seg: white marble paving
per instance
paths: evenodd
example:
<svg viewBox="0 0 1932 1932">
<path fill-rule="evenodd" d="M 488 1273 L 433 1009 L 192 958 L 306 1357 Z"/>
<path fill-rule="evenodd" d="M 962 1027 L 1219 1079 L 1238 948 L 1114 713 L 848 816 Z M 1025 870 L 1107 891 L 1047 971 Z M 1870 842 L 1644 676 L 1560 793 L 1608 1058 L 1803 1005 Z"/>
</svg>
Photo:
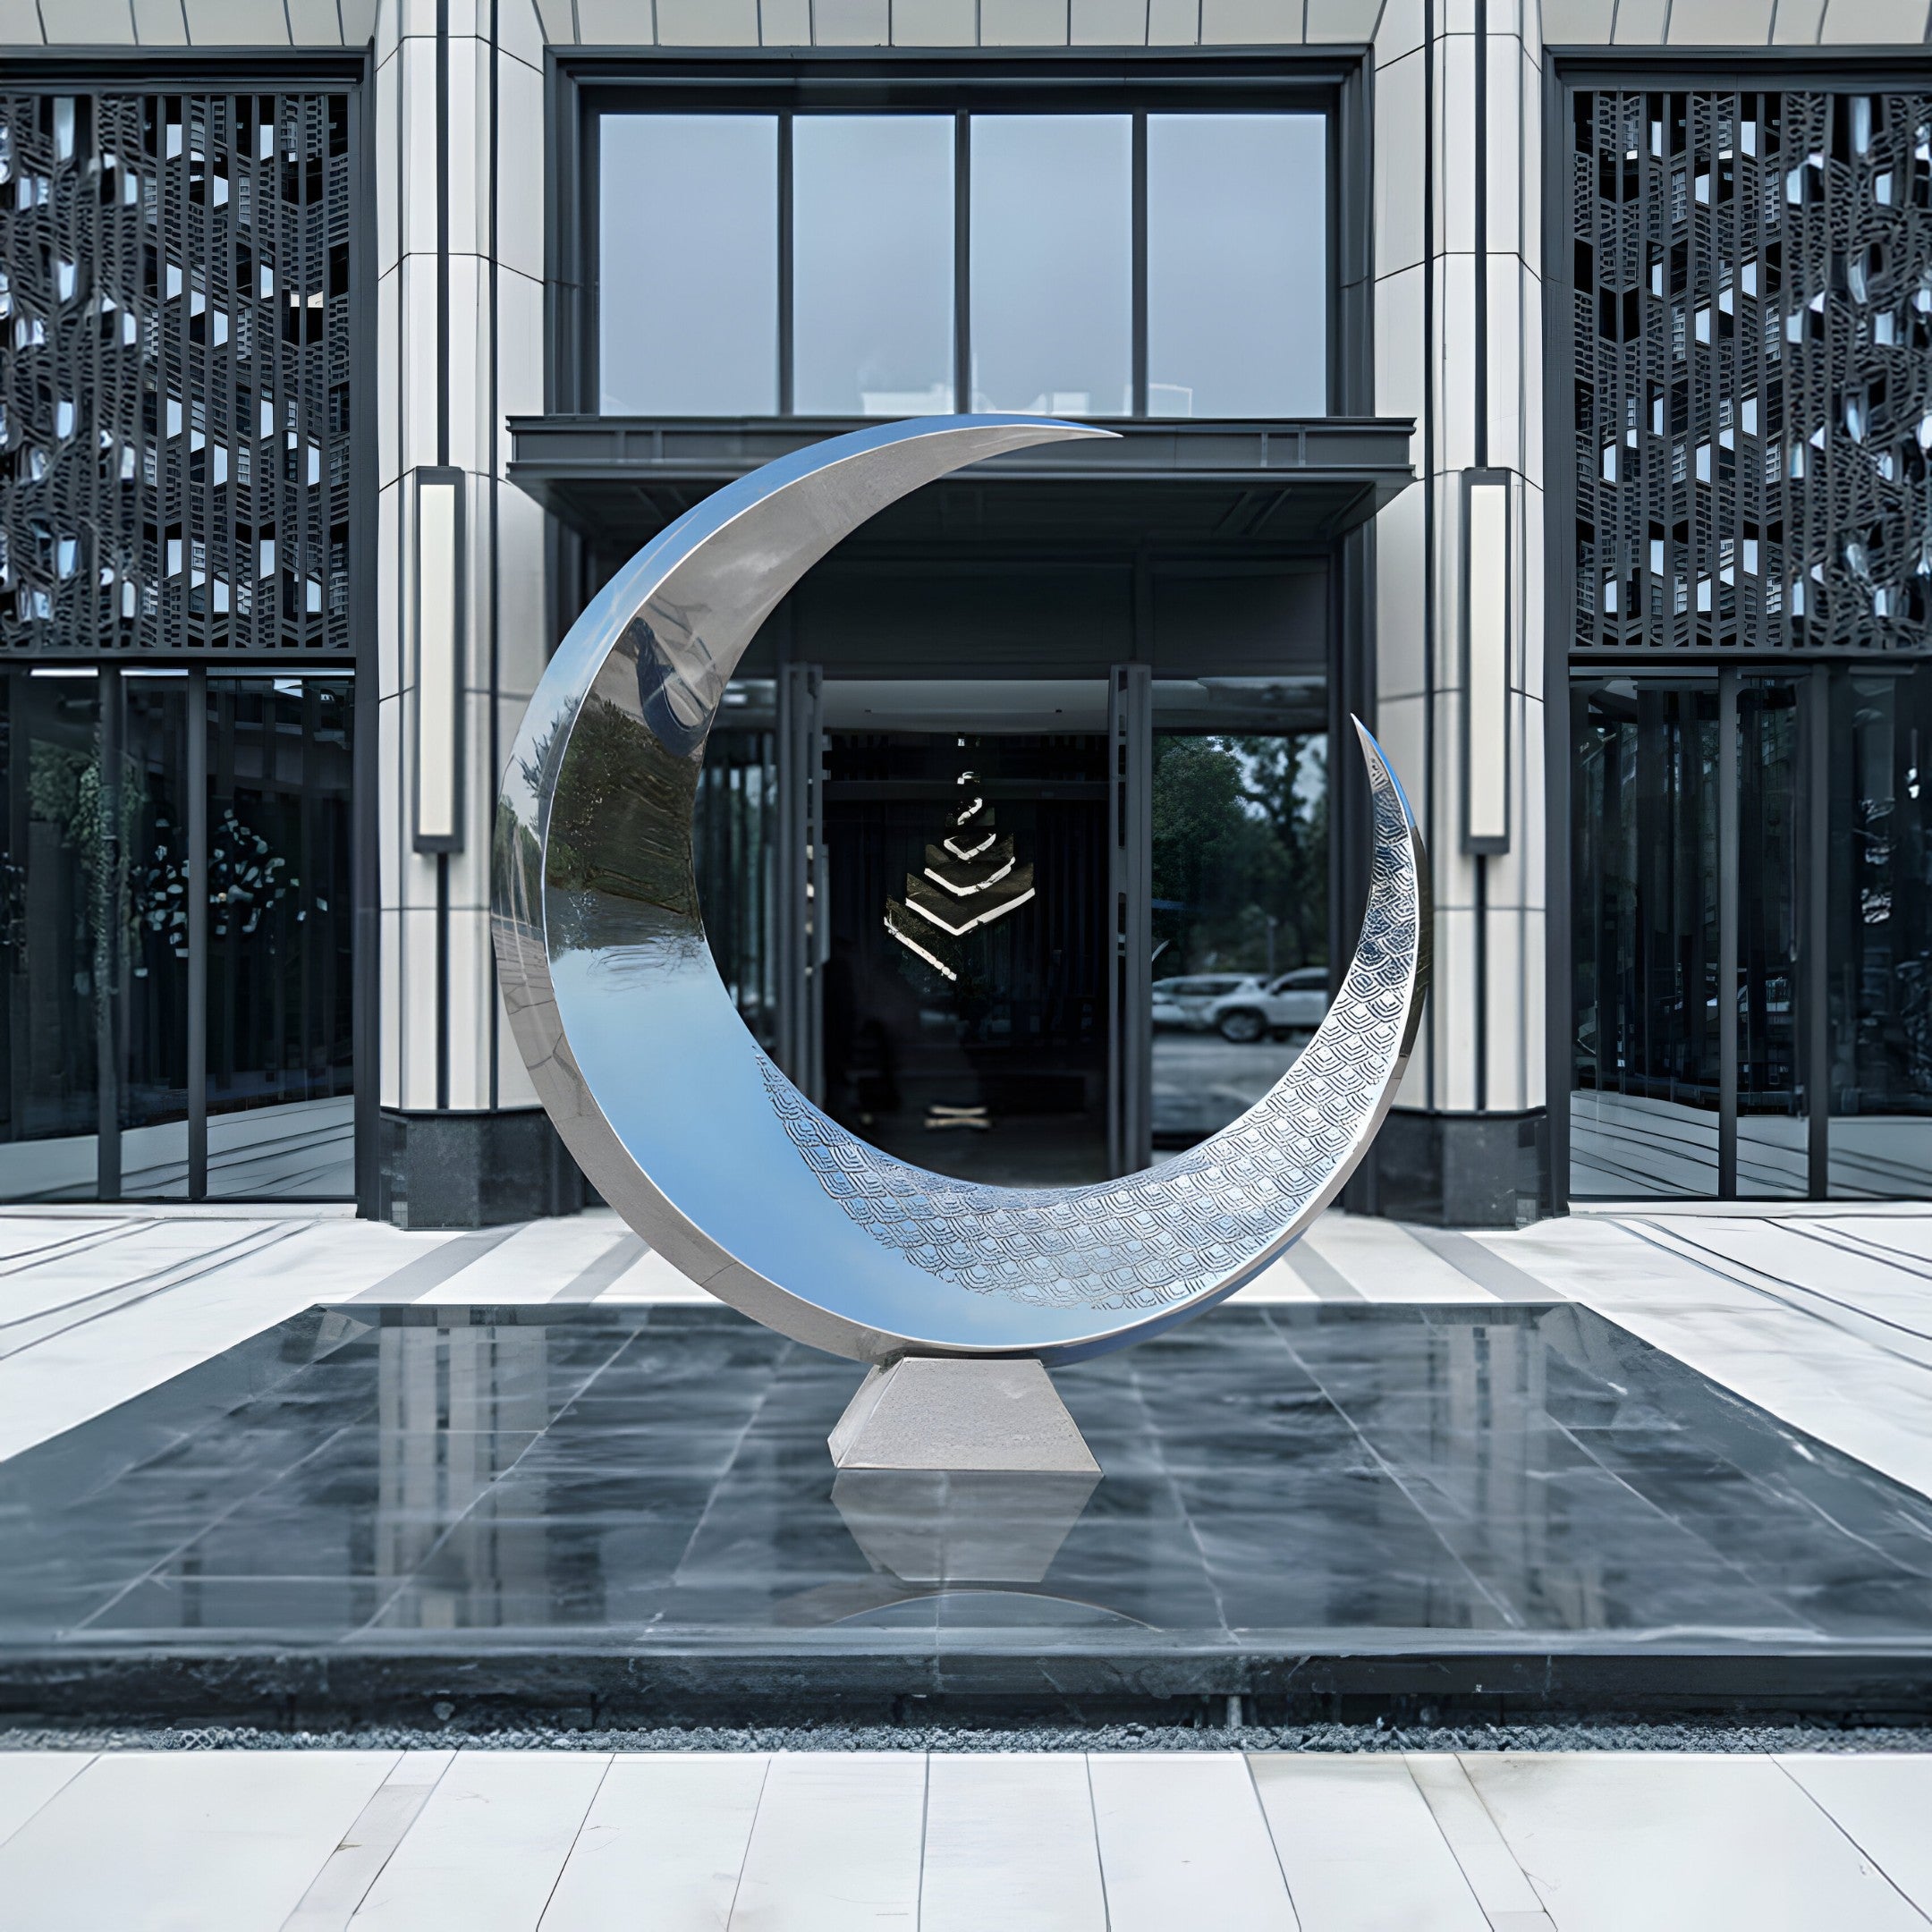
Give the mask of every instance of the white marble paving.
<svg viewBox="0 0 1932 1932">
<path fill-rule="evenodd" d="M 1494 1927 L 1507 1926 L 1508 1932 L 1543 1932 L 1551 1925 L 1539 1897 L 1506 1845 L 1456 1753 L 1407 1753 L 1407 1767 L 1475 1897 Z"/>
<path fill-rule="evenodd" d="M 928 1762 L 918 1921 L 922 1932 L 978 1932 L 995 1926 L 1005 1932 L 1108 1932 L 1110 1919 L 1103 1885 L 1088 1759 L 1074 1754 L 936 1755 Z"/>
<path fill-rule="evenodd" d="M 1233 1752 L 1182 1755 L 1092 1755 L 1088 1761 L 1101 1860 L 1106 1871 L 1110 1932 L 1166 1932 L 1189 1923 L 1211 1924 L 1219 1932 L 1295 1932 L 1295 1914 L 1247 1761 Z"/>
<path fill-rule="evenodd" d="M 1394 1222 L 1329 1212 L 1301 1240 L 1335 1267 L 1368 1301 L 1398 1302 L 1457 1302 L 1495 1299 Z"/>
<path fill-rule="evenodd" d="M 0 1846 L 0 1923 L 15 1932 L 182 1932 L 184 1928 L 219 1928 L 222 1932 L 276 1932 L 395 1761 L 395 1752 L 106 1753 L 89 1762 Z"/>
<path fill-rule="evenodd" d="M 424 1932 L 445 1926 L 469 1932 L 521 1932 L 538 1924 L 611 1763 L 608 1753 L 562 1752 L 465 1752 L 445 1771 L 350 1922 L 360 1932 Z"/>
<path fill-rule="evenodd" d="M 0 1925 L 30 1932 L 406 1927 L 412 1932 L 808 1932 L 818 1928 L 990 1932 L 1884 1932 L 1928 1925 L 1932 1904 L 1932 1755 L 1542 1754 L 636 1753 L 453 1751 L 0 1753 Z"/>
<path fill-rule="evenodd" d="M 410 1234 L 377 1223 L 338 1220 L 253 1222 L 171 1217 L 139 1236 L 150 1275 L 179 1275 L 141 1293 L 140 1279 L 117 1275 L 113 1283 L 129 1297 L 103 1314 L 80 1307 L 68 1325 L 39 1332 L 31 1345 L 0 1360 L 0 1459 L 114 1407 L 316 1303 L 346 1300 L 450 1237 L 440 1234 Z M 0 1283 L 0 1311 L 19 1293 L 39 1293 L 37 1275 L 17 1275 Z M 277 1238 L 272 1250 L 245 1249 L 225 1262 L 221 1255 L 247 1231 Z M 99 1288 L 101 1265 L 80 1284 Z"/>
<path fill-rule="evenodd" d="M 601 1932 L 614 1927 L 653 1927 L 666 1932 L 726 1932 L 770 1764 L 764 1755 L 679 1753 L 622 1756 L 612 1762 L 540 1920 L 543 1932 Z"/>
<path fill-rule="evenodd" d="M 1487 1919 L 1402 1757 L 1394 1754 L 1344 1757 L 1255 1754 L 1249 1761 L 1302 1932 L 1489 1932 Z"/>
<path fill-rule="evenodd" d="M 1924 1494 L 1932 1495 L 1932 1370 L 1877 1339 L 1856 1309 L 1848 1314 L 1813 1296 L 1801 1301 L 1759 1287 L 1667 1240 L 1677 1225 L 1659 1216 L 1641 1219 L 1574 1216 L 1479 1240 L 1564 1296 L 1578 1301 L 1784 1420 Z M 1889 1241 L 1923 1243 L 1932 1220 L 1875 1216 Z M 1682 1224 L 1707 1242 L 1712 1227 L 1765 1229 L 1763 1221 L 1731 1223 L 1702 1216 Z M 1773 1237 L 1795 1248 L 1805 1237 L 1769 1224 Z M 1851 1296 L 1870 1292 L 1840 1275 L 1840 1292 Z"/>
<path fill-rule="evenodd" d="M 1600 1753 L 1464 1757 L 1471 1782 L 1561 1932 L 1729 1932 L 1922 1931 L 1927 1920 L 1886 1874 L 1778 1764 L 1765 1757 Z"/>
<path fill-rule="evenodd" d="M 455 1275 L 417 1298 L 418 1305 L 460 1304 L 471 1302 L 518 1304 L 551 1299 L 542 1291 L 568 1284 L 624 1235 L 623 1225 L 606 1209 L 593 1216 L 578 1216 L 530 1224 L 514 1231 Z"/>
<path fill-rule="evenodd" d="M 360 1904 L 456 1756 L 453 1750 L 411 1750 L 402 1752 L 304 1893 L 286 1923 L 287 1932 L 344 1932 Z"/>
<path fill-rule="evenodd" d="M 0 1751 L 0 1847 L 4 1845 L 91 1761 L 92 1753 L 66 1754 Z"/>
<path fill-rule="evenodd" d="M 1932 1914 L 1932 1757 L 1826 1756 L 1791 1754 L 1778 1757 L 1777 1764 L 1914 1904 Z"/>
<path fill-rule="evenodd" d="M 867 1932 L 867 1928 L 905 1928 L 918 1926 L 928 1764 L 923 1754 L 877 1752 L 776 1754 L 772 1758 L 729 1923 L 734 1932 Z"/>
</svg>

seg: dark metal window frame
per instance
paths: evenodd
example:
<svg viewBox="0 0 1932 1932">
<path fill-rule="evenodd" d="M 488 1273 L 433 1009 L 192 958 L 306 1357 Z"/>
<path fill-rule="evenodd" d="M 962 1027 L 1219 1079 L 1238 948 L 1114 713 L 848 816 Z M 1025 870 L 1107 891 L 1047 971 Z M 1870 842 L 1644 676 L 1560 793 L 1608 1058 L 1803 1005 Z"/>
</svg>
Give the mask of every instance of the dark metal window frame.
<svg viewBox="0 0 1932 1932">
<path fill-rule="evenodd" d="M 122 651 L 20 650 L 8 655 L 23 670 L 38 664 L 93 665 L 106 682 L 118 687 L 120 674 L 184 667 L 192 694 L 205 693 L 206 676 L 323 672 L 354 674 L 355 690 L 353 890 L 355 1107 L 355 1191 L 360 1212 L 371 1212 L 377 1198 L 380 995 L 378 751 L 379 732 L 377 581 L 377 496 L 376 386 L 375 173 L 371 113 L 374 65 L 369 52 L 249 52 L 229 57 L 206 49 L 154 47 L 102 56 L 64 47 L 8 49 L 13 89 L 54 95 L 97 92 L 339 92 L 348 98 L 351 165 L 357 184 L 351 201 L 350 238 L 353 281 L 350 444 L 350 599 L 357 640 L 351 653 L 183 648 L 154 661 Z M 206 1186 L 205 934 L 198 967 L 190 965 L 190 1186 Z M 189 733 L 191 785 L 206 778 L 205 731 Z M 205 819 L 206 797 L 196 793 Z"/>
<path fill-rule="evenodd" d="M 814 113 L 914 113 L 954 115 L 954 399 L 970 397 L 970 117 L 976 113 L 1094 113 L 1132 116 L 1132 372 L 1136 409 L 1128 420 L 1169 421 L 1147 417 L 1146 118 L 1150 112 L 1309 112 L 1327 119 L 1327 413 L 1343 416 L 1367 412 L 1372 382 L 1368 63 L 1365 47 L 1266 55 L 1176 50 L 1106 55 L 1046 48 L 1018 56 L 1000 50 L 928 58 L 896 50 L 835 56 L 788 50 L 708 57 L 634 49 L 551 49 L 547 55 L 547 393 L 552 411 L 590 414 L 597 411 L 597 122 L 606 112 L 762 113 L 779 116 L 778 414 L 788 417 L 792 402 L 792 116 Z"/>
<path fill-rule="evenodd" d="M 1576 434 L 1562 386 L 1573 366 L 1570 133 L 1576 94 L 1601 89 L 1681 92 L 1713 89 L 1889 93 L 1932 88 L 1932 58 L 1918 49 L 1661 50 L 1606 57 L 1602 48 L 1547 47 L 1543 97 L 1543 204 L 1544 367 L 1559 374 L 1545 385 L 1545 564 L 1546 970 L 1547 990 L 1546 1080 L 1554 1212 L 1570 1206 L 1570 1116 L 1576 1013 L 1572 944 L 1572 676 L 1703 679 L 1720 682 L 1720 736 L 1734 775 L 1735 691 L 1744 675 L 1776 675 L 1801 685 L 1809 736 L 1802 767 L 1812 801 L 1822 796 L 1822 677 L 1847 654 L 1814 650 L 1684 651 L 1680 657 L 1594 652 L 1572 660 L 1570 625 L 1575 594 Z M 1729 1168 L 1734 1194 L 1736 1051 L 1734 1031 L 1721 1066 L 1720 1169 Z M 1809 1123 L 1808 1158 L 1813 1198 L 1823 1198 L 1828 1113 Z M 1801 1052 L 1817 1093 L 1826 1041 L 1814 1014 Z M 1735 898 L 1736 804 L 1732 799 L 1729 880 L 1720 877 L 1720 906 Z M 1802 916 L 1808 941 L 1821 944 L 1820 893 L 1812 890 Z M 1733 964 L 1737 911 L 1732 903 L 1728 920 Z M 1818 862 L 1817 826 L 1809 827 L 1809 853 Z"/>
</svg>

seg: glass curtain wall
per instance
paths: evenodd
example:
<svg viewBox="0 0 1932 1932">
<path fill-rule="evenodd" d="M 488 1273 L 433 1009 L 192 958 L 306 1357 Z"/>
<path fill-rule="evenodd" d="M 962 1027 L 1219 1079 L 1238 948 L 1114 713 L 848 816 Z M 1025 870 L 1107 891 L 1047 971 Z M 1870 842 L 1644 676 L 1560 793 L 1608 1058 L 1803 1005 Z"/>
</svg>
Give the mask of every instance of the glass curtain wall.
<svg viewBox="0 0 1932 1932">
<path fill-rule="evenodd" d="M 352 919 L 351 897 L 352 682 L 347 676 L 224 677 L 186 671 L 11 671 L 0 672 L 0 758 L 8 799 L 4 855 L 8 1008 L 0 1129 L 0 1199 L 343 1198 L 353 1195 Z"/>
<path fill-rule="evenodd" d="M 1838 664 L 1778 676 L 1589 680 L 1574 687 L 1572 908 L 1574 1021 L 1571 1188 L 1572 1197 L 1874 1198 L 1922 1194 L 1932 1185 L 1932 856 L 1919 760 L 1932 728 L 1932 667 L 1909 662 L 1870 668 Z"/>
<path fill-rule="evenodd" d="M 1326 412 L 1328 348 L 1327 119 L 1321 114 L 610 113 L 599 116 L 597 195 L 598 408 L 611 415 L 894 417 L 970 409 L 1097 417 L 1279 418 Z"/>
</svg>

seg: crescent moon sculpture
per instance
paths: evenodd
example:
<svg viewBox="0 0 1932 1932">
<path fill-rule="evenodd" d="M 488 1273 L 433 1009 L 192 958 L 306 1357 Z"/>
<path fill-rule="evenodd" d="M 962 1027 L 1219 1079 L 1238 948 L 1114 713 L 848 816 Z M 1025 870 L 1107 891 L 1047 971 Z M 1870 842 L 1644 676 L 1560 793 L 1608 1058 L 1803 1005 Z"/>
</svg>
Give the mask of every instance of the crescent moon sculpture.
<svg viewBox="0 0 1932 1932">
<path fill-rule="evenodd" d="M 961 416 L 895 422 L 829 440 L 781 459 L 716 491 L 653 539 L 590 602 L 548 665 L 517 736 L 497 807 L 493 928 L 507 1012 L 537 1090 L 567 1147 L 606 1201 L 682 1272 L 741 1312 L 801 1342 L 874 1366 L 909 1357 L 1020 1357 L 1063 1364 L 1146 1337 L 1222 1300 L 1276 1258 L 1337 1193 L 1388 1109 L 1414 1038 L 1427 974 L 1426 874 L 1414 817 L 1380 750 L 1358 724 L 1372 800 L 1372 877 L 1360 943 L 1328 1015 L 1291 1071 L 1241 1118 L 1187 1152 L 1144 1173 L 1089 1185 L 1023 1190 L 970 1183 L 919 1170 L 856 1139 L 807 1099 L 764 1055 L 741 1021 L 709 957 L 693 875 L 692 813 L 705 742 L 734 668 L 761 623 L 801 574 L 863 521 L 920 485 L 1001 451 L 1108 434 L 1047 419 Z"/>
</svg>

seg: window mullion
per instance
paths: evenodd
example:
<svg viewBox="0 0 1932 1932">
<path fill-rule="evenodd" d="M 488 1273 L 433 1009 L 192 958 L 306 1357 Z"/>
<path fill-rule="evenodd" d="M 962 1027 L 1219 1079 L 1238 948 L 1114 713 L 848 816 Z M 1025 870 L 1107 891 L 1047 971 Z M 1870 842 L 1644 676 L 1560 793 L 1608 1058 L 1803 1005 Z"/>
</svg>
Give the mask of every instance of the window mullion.
<svg viewBox="0 0 1932 1932">
<path fill-rule="evenodd" d="M 1148 414 L 1148 115 L 1137 111 L 1132 117 L 1131 174 L 1131 351 L 1132 415 L 1143 419 Z"/>
<path fill-rule="evenodd" d="M 954 115 L 954 248 L 953 251 L 954 296 L 954 411 L 971 412 L 973 406 L 970 352 L 970 132 L 969 114 L 962 111 Z"/>
<path fill-rule="evenodd" d="M 793 300 L 793 115 L 788 112 L 778 116 L 777 171 L 777 242 L 778 250 L 777 388 L 779 414 L 790 416 L 794 408 Z"/>
</svg>

